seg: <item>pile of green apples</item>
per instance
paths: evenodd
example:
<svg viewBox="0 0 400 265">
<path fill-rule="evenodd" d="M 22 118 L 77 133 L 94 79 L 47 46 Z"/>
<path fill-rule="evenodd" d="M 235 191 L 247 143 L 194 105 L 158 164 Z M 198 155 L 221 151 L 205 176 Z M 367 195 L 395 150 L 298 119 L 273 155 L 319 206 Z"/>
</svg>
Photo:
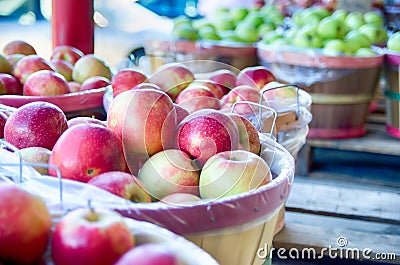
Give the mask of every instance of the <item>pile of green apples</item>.
<svg viewBox="0 0 400 265">
<path fill-rule="evenodd" d="M 304 9 L 300 9 L 294 12 L 291 17 L 290 23 L 286 24 L 286 28 L 279 28 L 263 35 L 262 42 L 269 45 L 288 46 L 292 46 L 300 48 L 313 48 L 318 49 L 324 54 L 330 56 L 338 56 L 342 55 L 349 56 L 374 56 L 375 54 L 371 49 L 372 45 L 382 44 L 387 41 L 388 35 L 384 26 L 384 20 L 381 14 L 376 11 L 371 11 L 364 13 L 356 11 L 350 12 L 340 9 L 331 12 L 324 8 L 319 6 L 315 6 Z"/>
<path fill-rule="evenodd" d="M 192 20 L 184 16 L 179 17 L 174 20 L 173 33 L 175 38 L 193 41 L 202 40 L 221 41 L 225 41 L 237 43 L 254 43 L 261 39 L 266 33 L 274 30 L 284 23 L 285 16 L 274 6 L 263 6 L 262 8 L 252 7 L 251 8 L 238 6 L 230 9 L 224 8 L 217 9 L 213 16 L 209 18 L 206 17 Z"/>
</svg>

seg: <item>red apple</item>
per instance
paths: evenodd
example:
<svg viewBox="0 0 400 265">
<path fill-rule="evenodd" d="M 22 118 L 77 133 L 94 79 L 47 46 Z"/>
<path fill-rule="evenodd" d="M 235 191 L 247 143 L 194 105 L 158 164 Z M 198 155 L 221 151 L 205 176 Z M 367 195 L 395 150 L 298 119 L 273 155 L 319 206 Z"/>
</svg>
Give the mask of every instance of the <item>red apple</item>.
<svg viewBox="0 0 400 265">
<path fill-rule="evenodd" d="M 86 183 L 96 186 L 109 192 L 122 198 L 129 200 L 133 202 L 151 202 L 151 198 L 144 188 L 140 181 L 133 175 L 125 172 L 119 171 L 111 171 L 100 174 L 90 180 Z"/>
<path fill-rule="evenodd" d="M 98 209 L 80 208 L 69 212 L 64 216 L 56 226 L 52 236 L 51 245 L 52 257 L 55 265 L 86 265 L 90 264 L 103 265 L 112 265 L 125 253 L 135 245 L 134 237 L 126 224 L 122 216 L 116 212 L 104 209 Z"/>
<path fill-rule="evenodd" d="M 221 112 L 209 109 L 200 110 L 188 116 L 180 123 L 175 136 L 175 142 L 178 148 L 196 159 L 198 164 L 200 167 L 212 156 L 217 153 L 230 150 L 236 150 L 239 145 L 239 134 L 238 129 L 234 121 L 227 115 Z"/>
<path fill-rule="evenodd" d="M 50 64 L 54 66 L 57 71 L 62 75 L 63 75 L 67 82 L 72 81 L 72 76 L 73 66 L 70 62 L 59 59 L 51 59 L 50 62 Z"/>
<path fill-rule="evenodd" d="M 140 265 L 177 265 L 181 264 L 175 252 L 166 245 L 159 243 L 147 243 L 135 247 L 130 250 L 121 257 L 114 265 L 133 265 L 131 264 Z"/>
<path fill-rule="evenodd" d="M 17 63 L 14 68 L 14 73 L 13 71 L 14 76 L 18 78 L 23 85 L 27 79 L 31 74 L 40 70 L 47 70 L 56 71 L 56 69 L 49 62 L 42 58 L 36 55 L 29 55 L 20 59 Z"/>
<path fill-rule="evenodd" d="M 256 127 L 247 119 L 243 116 L 235 113 L 228 113 L 229 117 L 230 116 L 237 126 L 239 131 L 239 149 L 248 151 L 253 152 L 253 153 L 259 155 L 261 146 L 260 141 Z"/>
<path fill-rule="evenodd" d="M 60 136 L 67 128 L 67 122 L 66 117 L 62 110 L 57 106 L 51 103 L 46 102 L 36 101 L 37 102 L 28 103 L 20 107 L 10 115 L 5 124 L 4 135 L 5 140 L 20 149 L 33 146 L 43 147 L 52 150 L 53 146 Z"/>
<path fill-rule="evenodd" d="M 48 243 L 52 225 L 51 216 L 44 202 L 40 197 L 25 190 L 14 184 L 0 182 L 0 256 L 0 260 L 12 262 L 9 264 L 32 264 L 37 261 L 42 257 L 46 250 Z"/>
<path fill-rule="evenodd" d="M 175 129 L 176 117 L 175 112 L 169 113 L 174 110 L 173 103 L 165 92 L 153 89 L 134 89 L 120 93 L 112 102 L 108 110 L 107 121 L 108 127 L 116 133 L 122 140 L 124 148 L 124 153 L 140 157 L 148 157 L 162 150 L 167 146 L 171 146 Z"/>
<path fill-rule="evenodd" d="M 141 83 L 131 88 L 131 90 L 142 89 L 155 89 L 161 91 L 162 91 L 160 87 L 154 84 L 145 82 L 143 83 Z"/>
<path fill-rule="evenodd" d="M 18 79 L 10 74 L 0 73 L 0 81 L 4 84 L 6 92 L 6 94 L 13 95 L 22 95 L 23 91 L 23 89 L 22 85 Z"/>
<path fill-rule="evenodd" d="M 25 82 L 23 86 L 23 95 L 28 96 L 50 96 L 61 95 L 66 94 L 70 92 L 68 84 L 64 77 L 60 74 L 56 72 L 48 70 L 40 70 L 30 75 Z"/>
<path fill-rule="evenodd" d="M 14 70 L 15 66 L 20 59 L 26 56 L 22 54 L 11 54 L 6 57 L 9 62 Z"/>
<path fill-rule="evenodd" d="M 70 93 L 79 92 L 81 87 L 81 84 L 78 82 L 74 81 L 70 81 L 69 83 L 68 81 L 68 85 Z"/>
<path fill-rule="evenodd" d="M 0 56 L 0 73 L 4 73 L 11 74 L 13 69 L 12 65 L 11 64 L 7 59 L 8 58 L 4 57 L 1 53 Z"/>
<path fill-rule="evenodd" d="M 3 54 L 7 55 L 16 54 L 30 55 L 34 55 L 37 53 L 36 52 L 32 45 L 31 45 L 25 41 L 21 40 L 15 40 L 7 43 L 3 48 Z"/>
<path fill-rule="evenodd" d="M 261 94 L 260 90 L 250 86 L 246 85 L 242 85 L 234 88 L 227 94 L 221 100 L 223 104 L 223 109 L 227 108 L 231 109 L 234 103 L 240 101 L 247 101 L 255 103 L 260 103 Z M 253 105 L 242 103 L 244 104 L 237 104 L 234 109 L 234 113 L 245 114 L 249 114 L 254 113 L 254 109 Z"/>
<path fill-rule="evenodd" d="M 70 127 L 64 132 L 54 146 L 50 159 L 50 164 L 57 166 L 60 170 L 63 178 L 69 179 L 86 183 L 92 178 L 102 173 L 112 171 L 124 171 L 126 166 L 121 143 L 116 134 L 106 127 L 91 123 L 79 124 Z M 51 176 L 56 176 L 55 169 L 48 169 Z"/>
<path fill-rule="evenodd" d="M 154 74 L 149 77 L 149 82 L 157 85 L 173 99 L 171 100 L 175 100 L 179 93 L 183 90 L 195 79 L 193 74 L 187 67 L 182 64 L 174 63 L 170 63 L 164 65 L 157 69 L 157 70 Z"/>
<path fill-rule="evenodd" d="M 219 99 L 215 97 L 215 95 L 206 86 L 200 85 L 191 85 L 180 93 L 177 97 L 175 101 L 177 104 L 185 109 L 190 113 L 194 112 L 201 109 L 212 109 L 219 110 L 221 107 Z"/>
<path fill-rule="evenodd" d="M 169 204 L 181 206 L 186 205 L 191 205 L 201 200 L 202 199 L 198 196 L 188 193 L 172 193 L 174 194 L 170 194 L 161 199 L 160 201 L 164 203 Z"/>
<path fill-rule="evenodd" d="M 81 84 L 80 91 L 102 88 L 110 85 L 111 83 L 111 81 L 107 78 L 100 76 L 93 76 L 87 79 Z"/>
<path fill-rule="evenodd" d="M 113 93 L 114 97 L 120 93 L 126 91 L 147 80 L 147 76 L 143 73 L 135 69 L 127 68 L 123 69 L 117 73 L 113 76 L 111 82 L 113 90 Z"/>
<path fill-rule="evenodd" d="M 175 103 L 173 104 L 175 109 L 176 115 L 176 123 L 177 125 L 185 118 L 190 114 L 187 110 L 178 105 L 178 104 Z"/>
<path fill-rule="evenodd" d="M 199 195 L 198 185 L 199 179 L 199 170 L 190 157 L 183 151 L 175 149 L 169 149 L 157 153 L 149 158 L 143 165 L 139 172 L 138 177 L 146 190 L 154 200 L 159 200 L 168 195 L 174 193 L 189 193 L 195 195 Z"/>
<path fill-rule="evenodd" d="M 222 70 L 217 70 L 213 72 L 208 73 L 207 78 L 208 79 L 220 85 L 223 90 L 224 90 L 224 94 L 228 94 L 229 90 L 236 86 L 236 75 L 233 71 L 226 69 L 220 69 Z"/>
<path fill-rule="evenodd" d="M 105 127 L 107 126 L 105 122 L 95 118 L 91 117 L 79 116 L 80 117 L 75 117 L 67 121 L 68 128 L 72 127 L 74 125 L 79 124 L 83 124 L 90 123 L 105 126 Z"/>
<path fill-rule="evenodd" d="M 262 66 L 250 66 L 252 67 L 247 67 L 241 70 L 237 76 L 236 85 L 238 86 L 242 85 L 246 85 L 261 89 L 268 83 L 274 81 L 276 81 L 276 78 L 271 71 L 269 71 L 266 67 Z"/>
<path fill-rule="evenodd" d="M 40 147 L 26 147 L 28 148 L 23 148 L 18 151 L 19 155 L 20 154 L 23 161 L 29 163 L 35 163 L 48 164 L 51 153 L 51 151 L 46 148 Z M 34 169 L 40 173 L 44 175 L 48 175 L 48 169 L 47 167 L 37 166 L 33 166 Z"/>
<path fill-rule="evenodd" d="M 111 70 L 108 64 L 102 59 L 98 55 L 92 54 L 88 54 L 81 57 L 75 64 L 73 70 L 72 77 L 73 81 L 78 81 L 76 82 L 83 83 L 87 78 L 94 76 L 101 76 L 105 77 L 110 80 L 112 77 Z"/>
<path fill-rule="evenodd" d="M 189 86 L 189 87 L 194 86 L 203 85 L 210 89 L 210 90 L 214 95 L 216 98 L 221 99 L 225 93 L 225 89 L 222 86 L 211 80 L 207 80 L 195 79 Z"/>
<path fill-rule="evenodd" d="M 69 62 L 70 64 L 74 65 L 78 59 L 79 59 L 83 56 L 84 56 L 83 52 L 76 48 L 68 45 L 59 45 L 53 49 L 50 59 L 52 60 L 54 59 L 58 59 Z"/>
<path fill-rule="evenodd" d="M 8 118 L 8 117 L 0 108 L 0 139 L 4 138 L 4 129 L 6 121 Z"/>
</svg>

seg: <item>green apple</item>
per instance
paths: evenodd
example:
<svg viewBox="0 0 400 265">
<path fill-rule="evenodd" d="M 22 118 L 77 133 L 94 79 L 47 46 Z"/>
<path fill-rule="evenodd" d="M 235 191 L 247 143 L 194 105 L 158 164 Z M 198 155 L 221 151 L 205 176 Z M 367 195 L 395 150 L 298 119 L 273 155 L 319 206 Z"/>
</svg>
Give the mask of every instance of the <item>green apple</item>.
<svg viewBox="0 0 400 265">
<path fill-rule="evenodd" d="M 318 12 L 313 11 L 313 9 L 305 9 L 302 15 L 301 16 L 302 21 L 302 25 L 307 26 L 317 26 L 322 19 L 322 18 Z"/>
<path fill-rule="evenodd" d="M 241 40 L 236 35 L 234 31 L 232 30 L 229 30 L 225 31 L 219 32 L 219 34 L 222 40 L 230 41 L 235 42 L 240 42 Z"/>
<path fill-rule="evenodd" d="M 209 40 L 220 40 L 221 38 L 213 28 L 209 27 L 203 27 L 198 30 L 198 34 L 200 39 Z"/>
<path fill-rule="evenodd" d="M 360 57 L 367 57 L 376 56 L 376 53 L 370 48 L 361 48 L 357 50 L 354 54 L 355 56 Z"/>
<path fill-rule="evenodd" d="M 365 24 L 359 28 L 359 31 L 367 36 L 370 40 L 372 44 L 382 43 L 386 41 L 388 37 L 386 30 L 383 27 L 377 26 L 373 24 Z"/>
<path fill-rule="evenodd" d="M 387 48 L 392 51 L 396 52 L 400 52 L 400 31 L 393 33 L 389 38 L 387 42 Z"/>
<path fill-rule="evenodd" d="M 230 17 L 226 16 L 227 17 L 219 17 L 214 20 L 214 25 L 217 30 L 217 31 L 221 31 L 232 30 L 234 29 L 236 24 L 235 23 Z"/>
<path fill-rule="evenodd" d="M 304 10 L 305 9 L 296 9 L 291 16 L 291 19 L 294 24 L 299 27 L 303 25 L 302 15 Z"/>
<path fill-rule="evenodd" d="M 268 32 L 272 31 L 276 29 L 276 25 L 271 21 L 264 21 L 264 23 L 259 26 L 257 30 L 258 30 L 258 36 L 262 37 L 263 36 Z"/>
<path fill-rule="evenodd" d="M 252 27 L 256 29 L 264 23 L 264 16 L 259 12 L 251 12 L 253 13 L 249 13 L 247 17 L 244 19 L 244 23 L 251 25 Z"/>
<path fill-rule="evenodd" d="M 288 29 L 284 32 L 284 37 L 287 39 L 293 39 L 296 34 L 298 30 L 298 28 L 296 27 L 292 27 Z"/>
<path fill-rule="evenodd" d="M 317 27 L 317 33 L 324 39 L 332 39 L 339 38 L 339 39 L 344 37 L 346 33 L 346 28 L 344 22 L 341 21 L 333 17 L 329 16 L 321 20 Z"/>
<path fill-rule="evenodd" d="M 364 23 L 363 15 L 362 13 L 355 11 L 352 12 L 348 13 L 345 20 L 345 24 L 349 27 L 350 30 L 359 28 L 366 23 Z"/>
<path fill-rule="evenodd" d="M 273 15 L 279 13 L 280 15 L 280 12 L 275 5 L 264 5 L 260 10 L 260 11 L 264 16 L 269 17 L 271 15 Z"/>
<path fill-rule="evenodd" d="M 382 16 L 378 12 L 374 11 L 368 11 L 370 12 L 366 12 L 363 16 L 364 22 L 368 24 L 373 24 L 377 26 L 382 27 L 384 26 L 384 20 Z"/>
<path fill-rule="evenodd" d="M 188 17 L 181 15 L 174 19 L 173 23 L 174 27 L 184 24 L 187 25 L 191 25 L 192 22 L 191 21 Z"/>
<path fill-rule="evenodd" d="M 362 48 L 361 44 L 357 42 L 348 40 L 349 39 L 344 39 L 343 41 L 345 44 L 345 54 L 349 55 L 353 55 L 355 52 L 361 48 Z"/>
<path fill-rule="evenodd" d="M 277 31 L 272 31 L 267 33 L 262 37 L 262 39 L 263 43 L 267 44 L 271 44 L 272 43 L 276 40 L 278 39 L 282 39 L 283 37 L 283 35 Z"/>
<path fill-rule="evenodd" d="M 346 44 L 343 40 L 339 39 L 335 39 L 328 41 L 324 46 L 322 52 L 327 55 L 334 56 L 338 56 L 342 55 L 346 53 Z"/>
<path fill-rule="evenodd" d="M 233 21 L 237 22 L 241 21 L 249 14 L 249 10 L 245 7 L 240 6 L 238 7 L 234 7 L 229 11 L 230 17 L 231 17 Z"/>
<path fill-rule="evenodd" d="M 237 37 L 244 42 L 254 42 L 258 41 L 258 33 L 257 29 L 253 27 L 253 25 L 244 22 L 240 24 L 239 24 L 234 31 Z"/>
<path fill-rule="evenodd" d="M 173 30 L 173 34 L 176 38 L 190 40 L 190 41 L 194 41 L 198 39 L 198 34 L 196 30 L 190 25 L 186 24 L 179 24 L 181 25 L 177 25 Z"/>
<path fill-rule="evenodd" d="M 357 29 L 356 29 L 347 33 L 345 37 L 346 40 L 349 41 L 358 43 L 363 47 L 367 48 L 371 46 L 371 42 L 369 38 L 364 34 L 362 33 Z"/>
<path fill-rule="evenodd" d="M 322 39 L 318 34 L 315 27 L 304 27 L 300 29 L 299 29 L 294 37 L 293 42 L 294 45 L 299 47 L 308 48 L 321 48 L 322 46 Z"/>
<path fill-rule="evenodd" d="M 214 29 L 215 29 L 215 26 L 208 20 L 204 18 L 200 18 L 202 19 L 197 19 L 192 21 L 192 25 L 196 30 L 200 30 L 198 29 L 205 27 L 210 27 Z"/>
<path fill-rule="evenodd" d="M 321 6 L 314 6 L 309 8 L 312 9 L 313 12 L 317 13 L 320 17 L 322 19 L 331 15 L 329 10 Z"/>
<path fill-rule="evenodd" d="M 331 16 L 343 22 L 345 22 L 345 20 L 347 16 L 347 11 L 343 9 L 338 9 L 334 11 Z"/>
</svg>

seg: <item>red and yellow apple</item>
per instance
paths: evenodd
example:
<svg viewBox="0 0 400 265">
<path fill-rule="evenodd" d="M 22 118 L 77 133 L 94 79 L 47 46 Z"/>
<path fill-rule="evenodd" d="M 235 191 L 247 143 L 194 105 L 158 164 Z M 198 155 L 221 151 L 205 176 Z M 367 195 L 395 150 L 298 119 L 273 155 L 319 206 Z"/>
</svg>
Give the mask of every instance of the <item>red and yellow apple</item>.
<svg viewBox="0 0 400 265">
<path fill-rule="evenodd" d="M 3 48 L 3 54 L 8 55 L 14 54 L 31 55 L 35 55 L 36 53 L 34 47 L 27 42 L 22 40 L 14 40 L 7 43 L 6 44 Z"/>
<path fill-rule="evenodd" d="M 72 80 L 73 65 L 69 62 L 64 60 L 58 59 L 51 59 L 50 62 L 50 64 L 54 66 L 58 73 L 59 73 L 64 76 L 67 82 L 73 81 Z"/>
<path fill-rule="evenodd" d="M 193 194 L 187 193 L 172 193 L 162 198 L 160 201 L 167 204 L 183 206 L 184 205 L 191 205 L 200 201 L 202 199 L 198 196 Z"/>
<path fill-rule="evenodd" d="M 0 55 L 0 73 L 4 73 L 11 74 L 13 70 L 13 67 L 6 57 L 1 54 Z"/>
<path fill-rule="evenodd" d="M 142 244 L 135 247 L 130 250 L 121 257 L 114 265 L 130 265 L 134 264 L 141 265 L 177 265 L 181 264 L 177 255 L 171 248 L 164 244 L 158 243 L 145 243 L 147 244 Z"/>
<path fill-rule="evenodd" d="M 102 88 L 110 85 L 111 83 L 111 82 L 108 78 L 101 76 L 93 76 L 87 79 L 81 84 L 80 91 Z"/>
<path fill-rule="evenodd" d="M 20 149 L 18 152 L 24 162 L 31 163 L 33 163 L 48 164 L 51 153 L 51 152 L 48 148 L 39 147 L 33 146 L 35 147 L 29 147 Z M 49 173 L 47 167 L 39 166 L 33 166 L 33 168 L 41 174 L 46 175 L 50 174 Z"/>
<path fill-rule="evenodd" d="M 175 103 L 185 109 L 190 113 L 192 113 L 198 110 L 205 109 L 212 109 L 219 110 L 221 107 L 220 100 L 212 93 L 210 89 L 205 86 L 201 85 L 191 85 L 188 87 L 179 94 L 175 100 Z"/>
<path fill-rule="evenodd" d="M 236 85 L 236 86 L 245 85 L 251 86 L 256 88 L 261 89 L 268 83 L 274 81 L 276 81 L 276 78 L 270 70 L 269 70 L 264 66 L 250 66 L 252 67 L 247 67 L 241 70 L 237 76 Z"/>
<path fill-rule="evenodd" d="M 229 93 L 224 96 L 221 100 L 223 105 L 222 109 L 232 109 L 234 103 L 240 101 L 244 101 L 256 103 L 260 103 L 261 95 L 260 90 L 250 86 L 246 85 L 241 85 L 236 87 L 229 91 Z M 245 115 L 254 113 L 254 108 L 252 104 L 240 103 L 242 104 L 236 104 L 233 111 L 239 114 Z"/>
<path fill-rule="evenodd" d="M 48 61 L 36 55 L 27 55 L 29 56 L 25 56 L 19 60 L 16 64 L 14 68 L 13 75 L 18 78 L 21 83 L 24 84 L 28 77 L 35 72 L 42 70 L 47 70 L 56 71 L 55 67 L 51 65 Z"/>
<path fill-rule="evenodd" d="M 22 95 L 23 91 L 23 89 L 22 85 L 18 79 L 12 75 L 4 73 L 0 73 L 0 81 L 4 84 L 5 90 L 6 91 L 5 94 L 12 95 Z"/>
<path fill-rule="evenodd" d="M 143 73 L 135 69 L 130 68 L 126 68 L 121 70 L 112 77 L 111 84 L 113 89 L 113 93 L 114 97 L 122 92 L 129 90 L 139 84 L 143 83 L 147 80 L 147 76 Z"/>
<path fill-rule="evenodd" d="M 67 45 L 59 45 L 53 49 L 50 59 L 52 60 L 54 59 L 66 61 L 73 65 L 83 56 L 84 56 L 84 53 L 78 49 L 74 47 Z"/>
<path fill-rule="evenodd" d="M 101 58 L 95 54 L 87 54 L 78 59 L 74 65 L 72 76 L 73 81 L 78 81 L 76 82 L 82 83 L 90 77 L 95 76 L 101 76 L 105 77 L 111 81 L 112 75 L 111 70 L 109 65 Z"/>
<path fill-rule="evenodd" d="M 70 92 L 68 84 L 64 77 L 59 73 L 53 71 L 47 70 L 40 70 L 30 75 L 26 80 L 23 86 L 23 95 L 28 96 L 53 96 L 66 94 Z"/>
<path fill-rule="evenodd" d="M 224 95 L 226 91 L 225 90 L 222 86 L 211 80 L 206 80 L 196 79 L 187 87 L 189 88 L 193 86 L 195 86 L 202 85 L 207 87 L 213 93 L 216 98 L 221 99 Z"/>
<path fill-rule="evenodd" d="M 235 123 L 238 128 L 239 134 L 239 149 L 248 151 L 253 152 L 253 153 L 258 155 L 260 152 L 261 145 L 257 130 L 256 128 L 248 119 L 241 115 L 236 113 L 228 113 L 228 114 L 232 119 Z"/>
<path fill-rule="evenodd" d="M 91 123 L 103 126 L 107 126 L 105 122 L 101 120 L 91 117 L 83 116 L 79 116 L 68 120 L 67 122 L 68 128 L 69 128 L 77 124 L 82 124 Z"/>
</svg>

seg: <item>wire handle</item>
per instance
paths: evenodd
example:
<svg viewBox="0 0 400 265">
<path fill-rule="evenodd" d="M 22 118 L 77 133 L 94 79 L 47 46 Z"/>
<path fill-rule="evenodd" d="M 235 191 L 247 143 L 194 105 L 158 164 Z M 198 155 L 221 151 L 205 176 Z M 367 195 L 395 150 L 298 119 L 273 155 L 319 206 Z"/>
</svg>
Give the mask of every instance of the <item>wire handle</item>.
<svg viewBox="0 0 400 265">
<path fill-rule="evenodd" d="M 262 123 L 263 115 L 262 109 L 264 109 L 268 110 L 273 113 L 274 119 L 273 117 L 273 122 L 272 124 L 270 133 L 269 133 L 271 138 L 273 138 L 273 133 L 275 130 L 276 122 L 277 118 L 277 114 L 276 110 L 272 108 L 255 102 L 247 101 L 236 101 L 236 102 L 232 104 L 231 111 L 233 113 L 235 113 L 235 110 L 236 106 L 242 104 L 251 105 L 255 106 L 259 108 L 259 122 L 256 126 L 257 130 L 262 133 L 261 131 L 262 127 Z"/>
<path fill-rule="evenodd" d="M 265 89 L 261 92 L 260 101 L 261 106 L 263 102 L 264 94 L 265 92 L 277 89 L 279 89 L 287 87 L 295 87 L 296 89 L 296 120 L 299 118 L 300 114 L 300 106 L 299 93 L 300 87 L 294 84 L 284 84 L 284 85 L 273 87 Z"/>
</svg>

